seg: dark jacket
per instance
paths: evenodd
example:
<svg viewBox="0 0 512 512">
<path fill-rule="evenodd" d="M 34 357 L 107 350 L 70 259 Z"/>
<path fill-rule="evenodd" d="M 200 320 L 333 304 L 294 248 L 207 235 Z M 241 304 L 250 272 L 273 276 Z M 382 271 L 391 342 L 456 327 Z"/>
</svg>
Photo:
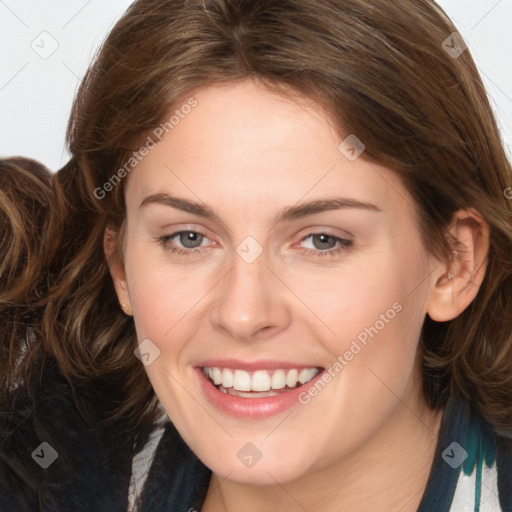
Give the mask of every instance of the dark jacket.
<svg viewBox="0 0 512 512">
<path fill-rule="evenodd" d="M 17 406 L 18 412 L 11 415 L 15 422 L 4 421 L 4 429 L 0 434 L 0 512 L 126 512 L 132 459 L 135 454 L 133 448 L 133 436 L 127 434 L 121 421 L 106 429 L 91 429 L 77 412 L 68 383 L 56 370 L 45 372 L 39 397 L 33 405 L 21 398 Z M 502 510 L 512 512 L 512 441 L 496 436 L 485 422 L 477 416 L 467 401 L 453 396 L 449 401 L 444 413 L 436 452 L 428 484 L 419 508 L 419 512 L 449 512 L 460 472 L 476 471 L 478 475 L 486 461 L 497 465 L 499 498 Z M 139 512 L 167 512 L 195 510 L 200 511 L 209 485 L 211 471 L 202 464 L 183 441 L 172 424 L 168 421 L 158 446 L 143 490 Z M 447 463 L 457 455 L 450 446 L 460 445 L 468 455 L 462 464 Z"/>
</svg>

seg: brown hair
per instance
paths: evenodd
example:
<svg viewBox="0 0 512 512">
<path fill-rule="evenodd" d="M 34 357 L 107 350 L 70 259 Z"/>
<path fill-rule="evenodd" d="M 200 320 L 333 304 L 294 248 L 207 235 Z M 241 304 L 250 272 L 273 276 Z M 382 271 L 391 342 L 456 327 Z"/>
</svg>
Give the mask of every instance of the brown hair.
<svg viewBox="0 0 512 512">
<path fill-rule="evenodd" d="M 443 42 L 456 30 L 442 10 L 431 0 L 399 2 L 392 0 L 202 0 L 140 0 L 134 3 L 112 30 L 79 87 L 68 126 L 67 139 L 72 158 L 52 179 L 51 209 L 46 175 L 39 183 L 42 209 L 38 222 L 48 226 L 44 230 L 31 224 L 31 208 L 16 204 L 16 182 L 9 183 L 1 213 L 17 227 L 8 232 L 9 242 L 1 246 L 13 278 L 2 283 L 2 315 L 10 300 L 18 310 L 36 312 L 28 321 L 37 334 L 19 362 L 14 339 L 1 346 L 4 384 L 22 374 L 28 388 L 34 384 L 34 364 L 44 353 L 52 356 L 78 392 L 86 414 L 98 389 L 109 413 L 127 419 L 142 439 L 156 417 L 155 396 L 142 365 L 132 353 L 137 343 L 132 318 L 124 315 L 119 307 L 104 254 L 102 237 L 109 224 L 121 232 L 124 215 L 123 178 L 101 198 L 97 192 L 120 169 L 146 138 L 187 96 L 210 84 L 255 77 L 282 94 L 298 93 L 324 107 L 336 124 L 341 138 L 352 132 L 367 146 L 363 158 L 395 169 L 416 201 L 426 249 L 447 259 L 455 244 L 446 237 L 446 229 L 455 211 L 468 207 L 478 210 L 490 227 L 491 237 L 486 276 L 477 297 L 467 309 L 453 321 L 438 324 L 426 318 L 420 347 L 426 400 L 431 407 L 442 407 L 450 393 L 457 391 L 469 398 L 484 418 L 501 434 L 512 436 L 512 204 L 503 195 L 512 174 L 481 79 L 468 50 L 455 59 L 443 50 Z M 35 239 L 42 246 L 38 258 L 31 245 Z M 22 277 L 24 289 L 15 286 Z M 16 212 L 21 208 L 26 221 Z"/>
<path fill-rule="evenodd" d="M 48 293 L 41 278 L 41 271 L 50 255 L 47 247 L 42 247 L 46 240 L 42 233 L 48 232 L 49 211 L 52 200 L 50 181 L 50 171 L 33 160 L 13 158 L 1 161 L 0 172 L 0 330 L 0 353 L 2 365 L 0 369 L 0 390 L 7 390 L 20 384 L 20 377 L 14 364 L 5 369 L 5 361 L 17 361 L 21 359 L 29 344 L 31 330 L 41 322 L 41 309 L 36 306 L 37 301 Z"/>
</svg>

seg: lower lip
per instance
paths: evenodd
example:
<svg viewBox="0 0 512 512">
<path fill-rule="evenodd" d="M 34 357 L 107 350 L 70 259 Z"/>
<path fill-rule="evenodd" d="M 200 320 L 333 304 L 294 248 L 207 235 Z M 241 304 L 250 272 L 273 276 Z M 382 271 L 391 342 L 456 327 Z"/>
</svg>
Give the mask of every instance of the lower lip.
<svg viewBox="0 0 512 512">
<path fill-rule="evenodd" d="M 199 378 L 202 389 L 208 400 L 220 410 L 225 413 L 236 417 L 255 418 L 266 418 L 280 413 L 294 406 L 301 405 L 298 398 L 300 394 L 307 391 L 309 387 L 314 385 L 317 380 L 322 376 L 323 370 L 318 373 L 313 379 L 306 384 L 295 389 L 272 397 L 248 398 L 240 397 L 221 392 L 207 379 L 201 368 L 195 368 Z"/>
</svg>

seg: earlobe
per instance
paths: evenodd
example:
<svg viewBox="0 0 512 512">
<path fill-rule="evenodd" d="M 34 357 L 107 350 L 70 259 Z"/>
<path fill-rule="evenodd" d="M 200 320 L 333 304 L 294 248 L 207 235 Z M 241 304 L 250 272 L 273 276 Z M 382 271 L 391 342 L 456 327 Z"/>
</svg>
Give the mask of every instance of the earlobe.
<svg viewBox="0 0 512 512">
<path fill-rule="evenodd" d="M 432 274 L 432 281 L 433 285 L 427 306 L 427 312 L 432 320 L 442 322 L 454 319 L 466 309 L 476 297 L 485 276 L 490 233 L 488 225 L 479 213 L 471 209 L 457 211 L 454 216 L 448 234 L 453 241 L 453 248 L 450 261 L 445 263 L 438 262 L 437 268 Z"/>
<path fill-rule="evenodd" d="M 107 262 L 116 292 L 121 308 L 125 314 L 132 315 L 132 309 L 124 264 L 120 255 L 118 241 L 122 233 L 109 225 L 105 228 L 104 237 L 104 250 Z"/>
</svg>

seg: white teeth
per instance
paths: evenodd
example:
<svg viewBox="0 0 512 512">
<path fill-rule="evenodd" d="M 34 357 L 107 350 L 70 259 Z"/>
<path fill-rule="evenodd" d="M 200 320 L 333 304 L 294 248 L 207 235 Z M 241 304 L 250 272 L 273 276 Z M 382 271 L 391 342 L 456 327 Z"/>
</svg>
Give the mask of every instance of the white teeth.
<svg viewBox="0 0 512 512">
<path fill-rule="evenodd" d="M 252 377 L 251 383 L 251 387 L 252 391 L 259 391 L 261 392 L 270 390 L 271 384 L 271 379 L 269 374 L 265 370 L 261 370 L 255 372 Z"/>
<path fill-rule="evenodd" d="M 286 378 L 286 383 L 288 387 L 293 387 L 297 384 L 298 376 L 298 370 L 294 369 L 292 369 L 288 371 Z"/>
<path fill-rule="evenodd" d="M 234 376 L 232 371 L 229 369 L 223 369 L 222 374 L 222 385 L 226 388 L 233 387 L 234 380 Z"/>
<path fill-rule="evenodd" d="M 234 374 L 233 389 L 241 391 L 251 391 L 252 386 L 251 383 L 251 377 L 249 373 L 245 371 L 241 370 L 235 370 Z"/>
<path fill-rule="evenodd" d="M 280 369 L 274 372 L 271 379 L 271 388 L 274 389 L 281 389 L 285 387 L 286 385 L 286 374 L 284 370 Z"/>
<path fill-rule="evenodd" d="M 318 368 L 308 368 L 310 369 L 305 369 L 301 370 L 298 376 L 298 380 L 301 385 L 313 379 L 318 372 Z"/>
<path fill-rule="evenodd" d="M 218 367 L 214 367 L 213 370 L 213 380 L 216 386 L 222 383 L 222 380 L 221 371 Z"/>
<path fill-rule="evenodd" d="M 319 368 L 294 369 L 260 370 L 253 372 L 248 372 L 244 370 L 214 367 L 203 367 L 203 373 L 213 381 L 215 385 L 227 389 L 231 388 L 238 391 L 245 392 L 267 392 L 271 390 L 281 390 L 288 386 L 290 388 L 294 388 L 298 385 L 302 385 L 308 382 L 319 372 Z"/>
</svg>

